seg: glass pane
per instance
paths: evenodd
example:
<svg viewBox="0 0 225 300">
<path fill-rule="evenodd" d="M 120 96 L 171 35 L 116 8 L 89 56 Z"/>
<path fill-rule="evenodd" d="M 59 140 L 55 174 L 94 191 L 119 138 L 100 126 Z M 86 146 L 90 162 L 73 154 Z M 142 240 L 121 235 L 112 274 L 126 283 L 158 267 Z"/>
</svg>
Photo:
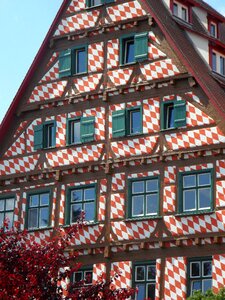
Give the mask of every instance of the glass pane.
<svg viewBox="0 0 225 300">
<path fill-rule="evenodd" d="M 210 27 L 210 33 L 214 38 L 216 35 L 216 26 L 213 24 L 211 24 Z"/>
<path fill-rule="evenodd" d="M 72 205 L 71 206 L 71 221 L 72 223 L 76 222 L 78 218 L 81 214 L 82 210 L 82 204 L 74 204 Z"/>
<path fill-rule="evenodd" d="M 34 209 L 29 209 L 28 216 L 28 228 L 38 228 L 38 209 L 36 208 L 32 208 Z"/>
<path fill-rule="evenodd" d="M 184 188 L 195 187 L 196 185 L 196 175 L 185 175 L 187 176 L 183 176 L 183 186 Z"/>
<path fill-rule="evenodd" d="M 147 266 L 147 280 L 154 280 L 155 282 L 156 274 L 156 269 L 155 265 L 149 265 L 151 266 Z"/>
<path fill-rule="evenodd" d="M 93 1 L 93 5 L 92 6 L 98 5 L 102 4 L 102 0 L 91 0 Z"/>
<path fill-rule="evenodd" d="M 187 10 L 186 9 L 182 7 L 182 19 L 186 21 L 187 21 Z"/>
<path fill-rule="evenodd" d="M 33 207 L 37 207 L 39 204 L 39 195 L 34 195 L 30 196 L 30 205 L 28 206 Z"/>
<path fill-rule="evenodd" d="M 14 210 L 14 198 L 9 198 L 11 199 L 6 199 L 6 208 L 4 209 L 9 210 Z"/>
<path fill-rule="evenodd" d="M 86 72 L 86 53 L 85 49 L 80 49 L 76 51 L 77 60 L 76 62 L 77 64 L 76 69 L 76 73 L 82 73 Z"/>
<path fill-rule="evenodd" d="M 81 142 L 80 135 L 80 120 L 76 121 L 71 122 L 71 138 L 70 136 L 71 140 L 70 139 L 71 143 L 79 143 Z"/>
<path fill-rule="evenodd" d="M 183 211 L 187 211 L 196 210 L 196 191 L 194 190 L 188 190 L 183 192 Z"/>
<path fill-rule="evenodd" d="M 225 75 L 225 58 L 224 57 L 220 57 L 220 74 Z"/>
<path fill-rule="evenodd" d="M 167 105 L 166 108 L 166 128 L 173 128 L 174 126 L 174 106 L 172 103 L 171 105 Z"/>
<path fill-rule="evenodd" d="M 146 289 L 147 287 L 147 293 L 146 291 L 147 297 L 147 299 L 155 299 L 155 284 L 151 283 L 152 284 L 147 284 Z"/>
<path fill-rule="evenodd" d="M 211 185 L 211 174 L 209 173 L 201 173 L 203 174 L 198 174 L 198 185 L 201 186 L 207 185 Z"/>
<path fill-rule="evenodd" d="M 90 271 L 85 271 L 84 274 L 85 284 L 88 285 L 86 284 L 91 284 L 92 282 L 92 273 L 94 272 Z"/>
<path fill-rule="evenodd" d="M 132 192 L 133 194 L 140 193 L 144 193 L 144 181 L 136 181 L 138 182 L 133 182 L 132 185 Z"/>
<path fill-rule="evenodd" d="M 212 288 L 212 279 L 205 279 L 207 280 L 203 280 L 202 285 L 203 285 L 202 290 L 203 288 L 203 293 L 204 293 L 208 290 Z"/>
<path fill-rule="evenodd" d="M 4 211 L 5 207 L 5 200 L 0 200 L 0 211 Z"/>
<path fill-rule="evenodd" d="M 175 2 L 173 5 L 173 14 L 176 16 L 178 16 L 178 6 Z"/>
<path fill-rule="evenodd" d="M 72 191 L 71 192 L 71 201 L 73 202 L 78 201 L 82 201 L 82 190 L 74 190 Z"/>
<path fill-rule="evenodd" d="M 138 284 L 137 286 L 136 284 L 136 288 L 138 288 L 138 293 L 136 294 L 136 298 L 134 299 L 138 300 L 142 300 L 145 299 L 145 285 L 143 284 Z"/>
<path fill-rule="evenodd" d="M 95 217 L 95 203 L 93 202 L 89 203 L 85 203 L 84 207 L 85 215 L 85 220 L 89 221 L 93 221 Z"/>
<path fill-rule="evenodd" d="M 135 281 L 144 281 L 145 279 L 145 266 L 136 266 L 135 269 Z"/>
<path fill-rule="evenodd" d="M 191 296 L 193 293 L 193 291 L 198 290 L 202 290 L 201 283 L 200 279 L 199 281 L 192 281 L 191 284 Z"/>
<path fill-rule="evenodd" d="M 130 63 L 134 62 L 134 39 L 132 38 L 133 39 L 125 40 L 125 56 L 124 63 Z"/>
<path fill-rule="evenodd" d="M 146 214 L 157 214 L 158 210 L 158 195 L 156 194 L 151 194 L 146 196 Z"/>
<path fill-rule="evenodd" d="M 3 225 L 4 217 L 4 213 L 0 213 L 0 227 L 4 226 Z"/>
<path fill-rule="evenodd" d="M 74 275 L 74 282 L 78 282 L 82 280 L 83 280 L 83 272 L 75 272 Z"/>
<path fill-rule="evenodd" d="M 217 58 L 216 53 L 213 53 L 212 56 L 212 70 L 216 72 L 217 70 Z"/>
<path fill-rule="evenodd" d="M 48 147 L 52 147 L 54 143 L 54 125 L 52 124 L 47 124 L 49 125 L 45 125 L 45 130 L 46 134 L 45 135 L 46 141 L 45 146 Z"/>
<path fill-rule="evenodd" d="M 87 200 L 95 200 L 95 188 L 91 188 L 89 189 L 85 189 L 84 194 L 84 201 Z"/>
<path fill-rule="evenodd" d="M 133 196 L 132 199 L 132 216 L 143 216 L 144 212 L 144 196 Z"/>
<path fill-rule="evenodd" d="M 158 179 L 151 179 L 153 180 L 148 180 L 146 183 L 146 190 L 147 192 L 151 192 L 158 191 Z"/>
<path fill-rule="evenodd" d="M 39 227 L 46 227 L 48 226 L 49 216 L 49 208 L 47 207 L 43 207 L 45 208 L 40 208 L 39 224 Z"/>
<path fill-rule="evenodd" d="M 212 276 L 212 262 L 210 261 L 205 262 L 201 263 L 203 264 L 203 274 L 201 274 L 205 277 Z"/>
<path fill-rule="evenodd" d="M 9 212 L 5 214 L 5 219 L 10 222 L 8 224 L 9 228 L 12 228 L 13 224 L 13 217 L 14 213 L 13 212 Z"/>
<path fill-rule="evenodd" d="M 200 262 L 191 262 L 190 267 L 190 277 L 200 277 Z"/>
<path fill-rule="evenodd" d="M 48 205 L 49 205 L 49 193 L 45 193 L 47 194 L 41 194 L 40 197 L 40 204 L 41 206 Z"/>
<path fill-rule="evenodd" d="M 130 132 L 131 134 L 140 133 L 141 131 L 141 115 L 140 110 L 135 110 L 137 111 L 131 111 L 130 114 Z"/>
<path fill-rule="evenodd" d="M 199 189 L 198 194 L 199 192 L 199 209 L 209 209 L 211 206 L 211 188 L 206 188 L 202 189 Z"/>
</svg>

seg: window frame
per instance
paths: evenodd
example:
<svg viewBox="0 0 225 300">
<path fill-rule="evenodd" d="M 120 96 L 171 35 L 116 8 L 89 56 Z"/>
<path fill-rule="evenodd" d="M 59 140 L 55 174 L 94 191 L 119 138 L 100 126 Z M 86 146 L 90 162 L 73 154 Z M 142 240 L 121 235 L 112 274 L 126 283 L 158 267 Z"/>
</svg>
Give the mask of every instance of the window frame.
<svg viewBox="0 0 225 300">
<path fill-rule="evenodd" d="M 116 1 L 114 0 L 101 0 L 101 3 L 99 4 L 92 4 L 91 1 L 93 0 L 86 0 L 86 8 L 90 8 L 97 7 L 104 5 L 106 5 L 110 3 L 114 3 Z"/>
<path fill-rule="evenodd" d="M 138 106 L 126 108 L 126 120 L 125 124 L 126 128 L 126 136 L 131 136 L 138 135 L 143 133 L 143 109 L 141 105 Z M 140 113 L 140 131 L 138 132 L 133 133 L 131 132 L 132 124 L 133 124 L 131 118 L 132 113 L 136 111 L 139 111 Z"/>
<path fill-rule="evenodd" d="M 189 5 L 185 5 L 179 1 L 177 1 L 171 0 L 170 8 L 171 8 L 172 15 L 181 20 L 187 23 L 191 23 L 191 10 Z M 177 13 L 175 14 L 174 6 L 178 7 L 177 8 Z M 186 18 L 183 18 L 183 11 L 185 11 Z"/>
<path fill-rule="evenodd" d="M 158 176 L 146 176 L 148 177 L 132 178 L 128 179 L 128 188 L 127 197 L 128 197 L 126 213 L 127 213 L 127 219 L 145 219 L 158 218 L 160 215 L 160 177 Z M 143 195 L 144 199 L 143 200 L 143 205 L 144 211 L 142 215 L 133 215 L 133 195 Z M 147 205 L 147 201 L 146 197 L 147 195 L 151 195 L 153 194 L 157 194 L 157 212 L 148 214 L 146 213 Z M 140 181 L 144 181 L 144 192 L 140 193 L 134 194 L 132 190 L 132 186 L 134 182 L 142 182 Z M 146 189 L 146 182 L 153 180 L 158 180 L 158 189 L 157 191 L 147 192 Z"/>
<path fill-rule="evenodd" d="M 174 99 L 176 100 L 161 101 L 160 106 L 160 130 L 163 131 L 168 130 L 172 130 L 178 128 L 184 127 L 188 124 L 186 124 L 187 118 L 187 112 L 186 105 L 187 105 L 185 100 L 180 100 Z M 174 127 L 168 127 L 166 123 L 167 123 L 168 119 L 167 109 L 169 106 L 173 106 L 174 122 Z M 183 107 L 185 107 L 185 110 L 179 109 Z M 181 113 L 182 111 L 182 115 L 181 117 Z"/>
<path fill-rule="evenodd" d="M 51 226 L 51 221 L 52 203 L 52 190 L 50 189 L 41 189 L 39 190 L 35 190 L 27 193 L 26 200 L 26 216 L 25 225 L 27 229 L 27 230 L 31 231 L 47 229 Z M 29 227 L 29 220 L 30 202 L 30 197 L 34 195 L 38 195 L 39 197 L 39 202 L 38 206 L 35 206 L 35 208 L 38 208 L 38 227 Z M 47 226 L 43 226 L 41 227 L 39 226 L 40 210 L 41 207 L 48 207 L 49 211 L 48 216 L 48 222 Z M 49 194 L 49 202 L 48 206 L 46 205 L 40 205 L 40 195 L 42 195 L 43 194 Z"/>
<path fill-rule="evenodd" d="M 57 125 L 55 120 L 51 120 L 49 121 L 43 122 L 42 124 L 34 126 L 34 150 L 45 149 L 51 149 L 56 147 L 56 127 Z M 53 142 L 51 146 L 49 146 L 47 135 L 48 132 L 47 129 L 50 126 L 48 125 L 52 125 L 53 129 L 52 136 L 52 142 Z M 36 139 L 36 143 L 35 141 Z"/>
<path fill-rule="evenodd" d="M 14 219 L 15 215 L 14 211 L 15 213 L 16 198 L 15 194 L 8 194 L 6 195 L 1 195 L 0 197 L 0 201 L 1 201 L 5 200 L 4 206 L 4 210 L 0 211 L 0 213 L 3 213 L 4 215 L 3 221 L 2 225 L 0 222 L 0 228 L 3 228 L 4 226 L 4 221 L 6 218 L 7 211 L 8 212 L 12 212 L 13 214 L 12 220 L 12 224 L 11 228 L 9 225 L 9 229 L 13 228 L 14 224 Z M 13 208 L 12 210 L 6 210 L 6 200 L 9 200 L 10 199 L 14 199 L 14 203 Z"/>
<path fill-rule="evenodd" d="M 67 119 L 67 123 L 66 138 L 67 145 L 77 145 L 82 144 L 81 139 L 81 117 L 74 117 L 76 118 L 71 118 Z M 80 132 L 79 137 L 80 135 L 80 140 L 81 141 L 77 142 L 72 141 L 72 130 L 71 125 L 76 122 L 78 123 L 79 121 L 80 125 Z"/>
<path fill-rule="evenodd" d="M 209 213 L 214 211 L 214 188 L 215 190 L 214 183 L 214 176 L 213 178 L 214 170 L 212 169 L 203 169 L 201 170 L 197 170 L 185 172 L 179 172 L 178 176 L 179 188 L 179 199 L 178 204 L 179 202 L 178 208 L 179 214 L 186 215 L 193 215 L 200 214 Z M 206 173 L 210 174 L 211 185 L 204 185 L 203 184 L 202 188 L 206 187 L 207 188 L 210 186 L 211 191 L 210 198 L 210 208 L 199 209 L 199 197 L 198 192 L 200 188 L 201 190 L 201 185 L 198 185 L 197 180 L 198 182 L 198 176 L 199 174 L 203 174 Z M 195 191 L 196 198 L 196 208 L 191 210 L 184 211 L 184 199 L 183 194 L 184 190 L 189 190 L 191 189 Z M 195 186 L 188 188 L 184 189 L 183 184 L 183 180 L 184 176 L 188 176 L 191 175 L 195 175 L 196 177 L 196 182 Z"/>
<path fill-rule="evenodd" d="M 88 46 L 86 45 L 80 45 L 71 49 L 72 50 L 71 57 L 71 66 L 72 76 L 77 75 L 82 75 L 87 73 L 88 71 Z M 77 71 L 78 67 L 78 61 L 77 63 L 78 57 L 78 52 L 79 52 L 84 49 L 85 55 L 85 70 L 83 72 L 79 72 Z"/>
<path fill-rule="evenodd" d="M 219 75 L 224 77 L 225 75 L 225 55 L 213 48 L 211 48 L 209 56 L 210 56 L 210 63 L 212 71 Z"/>
<path fill-rule="evenodd" d="M 92 285 L 93 281 L 93 273 L 94 275 L 93 269 L 93 265 L 85 265 L 87 266 L 83 266 L 77 270 L 78 271 L 72 273 L 71 280 L 71 282 L 75 284 L 80 282 L 84 280 L 85 276 L 84 276 L 86 272 L 92 272 L 92 282 L 87 284 L 84 283 L 84 286 L 87 287 L 91 285 Z M 75 274 L 77 274 L 78 273 L 82 273 L 82 279 L 80 281 L 76 282 L 75 279 Z M 79 283 L 78 286 L 76 289 L 80 288 L 79 287 Z"/>
<path fill-rule="evenodd" d="M 89 223 L 87 224 L 92 224 L 97 222 L 97 183 L 92 183 L 94 184 L 89 184 L 81 185 L 70 187 L 67 190 L 67 197 L 65 215 L 65 225 L 70 225 L 75 223 L 76 222 L 71 222 L 71 205 L 73 205 L 73 203 L 81 203 L 82 205 L 82 211 L 84 211 L 84 204 L 88 202 L 89 203 L 94 203 L 94 207 L 95 211 L 94 212 L 94 216 L 93 220 L 84 220 Z M 84 190 L 94 188 L 95 192 L 95 198 L 94 200 L 90 200 L 85 202 L 83 198 L 82 201 L 76 202 L 72 202 L 71 199 L 71 192 L 74 190 L 82 190 L 82 194 L 83 196 Z"/>
</svg>

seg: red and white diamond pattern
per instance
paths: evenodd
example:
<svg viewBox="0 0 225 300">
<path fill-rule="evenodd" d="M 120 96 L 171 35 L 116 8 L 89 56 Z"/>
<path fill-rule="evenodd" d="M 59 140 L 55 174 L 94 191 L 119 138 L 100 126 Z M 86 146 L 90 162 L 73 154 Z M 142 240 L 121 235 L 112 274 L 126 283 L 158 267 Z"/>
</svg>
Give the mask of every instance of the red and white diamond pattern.
<svg viewBox="0 0 225 300">
<path fill-rule="evenodd" d="M 67 84 L 67 81 L 60 81 L 58 82 L 45 84 L 37 86 L 36 86 L 31 95 L 28 101 L 30 103 L 42 101 L 44 100 L 58 98 L 62 96 L 64 91 Z"/>
<path fill-rule="evenodd" d="M 182 167 L 179 168 L 179 172 L 183 172 L 196 171 L 213 168 L 213 164 L 212 163 L 208 163 L 208 164 L 195 165 Z"/>
<path fill-rule="evenodd" d="M 115 86 L 126 85 L 128 82 L 130 78 L 133 71 L 133 68 L 128 68 L 126 69 L 122 69 L 111 71 L 108 72 L 108 75 L 111 81 Z M 109 85 L 108 87 L 110 87 Z"/>
<path fill-rule="evenodd" d="M 203 129 L 190 131 L 181 133 L 181 132 L 168 135 L 165 135 L 166 140 L 168 145 L 170 149 L 175 150 L 176 150 L 184 148 L 190 148 L 199 146 L 215 144 L 224 143 L 225 141 L 225 137 L 219 129 L 218 127 L 211 127 L 213 128 L 209 128 Z"/>
<path fill-rule="evenodd" d="M 64 114 L 56 116 L 57 129 L 56 134 L 56 147 L 60 147 L 65 146 L 66 142 L 66 114 Z"/>
<path fill-rule="evenodd" d="M 225 286 L 225 255 L 215 255 L 213 256 L 212 275 L 212 281 L 213 279 L 212 286 L 215 293 L 216 293 L 220 292 L 218 291 Z"/>
<path fill-rule="evenodd" d="M 27 129 L 26 140 L 26 149 L 28 153 L 33 152 L 34 150 L 34 128 L 36 125 L 40 125 L 41 123 L 41 119 L 37 119 L 32 122 Z"/>
<path fill-rule="evenodd" d="M 165 273 L 164 300 L 181 300 L 186 299 L 186 259 L 182 257 L 172 257 L 166 259 Z"/>
<path fill-rule="evenodd" d="M 75 244 L 76 245 L 86 244 L 84 245 L 91 244 L 95 244 L 102 231 L 103 225 L 88 226 L 88 225 L 78 230 L 78 231 L 73 239 L 72 238 L 71 245 Z"/>
<path fill-rule="evenodd" d="M 117 237 L 119 241 L 123 240 L 127 240 L 144 239 L 149 238 L 155 229 L 157 221 L 149 220 L 148 221 L 128 222 L 121 222 L 123 221 L 117 222 L 112 222 L 112 229 L 114 233 Z"/>
<path fill-rule="evenodd" d="M 110 69 L 115 67 L 115 68 L 119 66 L 119 41 L 118 39 L 115 39 L 108 41 L 107 48 L 107 68 Z"/>
<path fill-rule="evenodd" d="M 156 170 L 152 171 L 139 173 L 131 174 L 128 175 L 129 180 L 131 178 L 135 179 L 133 178 L 142 178 L 156 176 L 160 175 L 160 174 L 159 170 Z"/>
<path fill-rule="evenodd" d="M 124 141 L 115 142 L 111 143 L 111 147 L 114 154 L 117 158 L 120 157 L 127 157 L 136 155 L 149 154 L 151 153 L 157 142 L 158 138 L 159 137 L 155 136 L 153 137 L 149 137 L 136 139 Z"/>
<path fill-rule="evenodd" d="M 26 140 L 25 133 L 26 132 L 22 133 L 12 145 L 6 152 L 4 155 L 4 156 L 9 157 L 19 155 L 21 155 L 25 153 L 26 144 Z"/>
<path fill-rule="evenodd" d="M 14 138 L 21 133 L 22 133 L 22 130 L 23 132 L 26 127 L 29 121 L 24 121 L 22 122 L 21 122 L 14 135 Z"/>
<path fill-rule="evenodd" d="M 74 80 L 74 82 L 76 89 L 80 92 L 78 93 L 90 92 L 97 89 L 97 87 L 99 84 L 102 77 L 102 74 L 95 74 L 93 75 L 87 76 L 82 78 L 78 78 Z"/>
<path fill-rule="evenodd" d="M 59 75 L 59 62 L 56 62 L 54 66 L 52 66 L 52 67 L 43 77 L 40 82 L 41 83 L 49 81 L 52 81 L 58 79 Z"/>
<path fill-rule="evenodd" d="M 52 211 L 51 222 L 52 220 L 51 224 L 52 222 L 51 226 L 54 227 L 55 225 L 56 208 L 56 202 L 57 198 L 56 200 L 57 191 L 58 190 L 54 189 L 52 199 Z"/>
<path fill-rule="evenodd" d="M 66 189 L 65 185 L 62 185 L 61 189 L 60 204 L 59 220 L 59 225 L 64 225 L 65 221 L 64 223 L 65 208 L 66 194 Z"/>
<path fill-rule="evenodd" d="M 59 52 L 58 54 L 58 52 L 54 52 L 52 55 L 52 56 L 49 61 L 47 65 L 46 64 L 46 69 L 48 69 L 51 64 L 57 59 L 58 59 Z"/>
<path fill-rule="evenodd" d="M 159 124 L 160 114 L 160 108 L 159 99 L 155 98 L 153 99 L 148 99 L 143 101 L 143 133 L 147 133 L 158 132 L 160 128 Z"/>
<path fill-rule="evenodd" d="M 71 149 L 67 149 L 61 150 L 55 152 L 47 153 L 47 158 L 50 165 L 50 166 L 55 167 L 66 165 L 71 165 L 79 163 L 83 163 L 89 161 L 95 161 L 99 160 L 100 157 L 103 149 L 103 144 L 98 144 L 100 145 L 85 146 L 76 148 L 76 150 Z"/>
<path fill-rule="evenodd" d="M 55 36 L 57 36 L 74 32 L 80 30 L 91 28 L 95 27 L 97 19 L 98 19 L 99 15 L 99 11 L 98 10 L 94 10 L 92 11 L 91 11 L 74 15 L 64 19 L 62 19 L 54 35 Z"/>
<path fill-rule="evenodd" d="M 217 207 L 224 206 L 225 206 L 225 181 L 217 181 L 216 184 L 216 205 Z"/>
<path fill-rule="evenodd" d="M 151 31 L 149 33 L 149 38 L 154 42 L 155 42 L 160 45 L 160 43 L 158 39 L 155 34 Z"/>
<path fill-rule="evenodd" d="M 217 160 L 216 163 L 216 177 L 219 178 L 223 176 L 225 176 L 225 160 Z"/>
<path fill-rule="evenodd" d="M 119 218 L 123 219 L 124 218 L 125 210 L 125 194 L 123 193 L 119 193 L 121 194 L 112 194 L 111 199 L 111 219 L 115 219 Z"/>
<path fill-rule="evenodd" d="M 148 58 L 151 60 L 162 58 L 166 57 L 166 54 L 164 53 L 152 44 L 149 41 L 148 46 Z"/>
<path fill-rule="evenodd" d="M 112 283 L 116 289 L 125 288 L 131 288 L 132 284 L 132 280 L 131 276 L 132 272 L 132 264 L 130 261 L 127 261 L 123 262 L 116 262 L 111 264 L 111 273 Z M 117 273 L 119 276 L 118 278 L 114 279 L 114 278 Z"/>
<path fill-rule="evenodd" d="M 117 173 L 112 176 L 112 191 L 117 191 L 124 190 L 125 186 L 125 180 L 126 178 L 125 173 Z"/>
<path fill-rule="evenodd" d="M 93 267 L 93 282 L 96 283 L 97 281 L 106 280 L 106 264 L 102 263 L 98 263 L 100 264 L 94 264 Z"/>
<path fill-rule="evenodd" d="M 103 42 L 99 42 L 101 43 L 96 43 L 89 45 L 88 50 L 88 71 L 91 72 L 101 71 L 103 70 L 104 56 L 103 48 L 104 44 Z"/>
<path fill-rule="evenodd" d="M 79 12 L 78 11 L 85 9 L 85 0 L 72 0 L 66 12 L 66 13 L 70 14 L 69 13 Z"/>
<path fill-rule="evenodd" d="M 160 287 L 161 289 L 160 285 L 161 271 L 161 259 L 157 259 L 156 262 L 156 279 L 155 294 L 155 300 L 161 300 L 160 297 Z"/>
<path fill-rule="evenodd" d="M 164 78 L 176 75 L 180 73 L 178 69 L 173 63 L 171 59 L 165 59 L 167 60 L 163 60 L 159 61 L 144 65 L 141 67 L 141 71 L 144 76 L 145 76 L 146 80 L 152 80 L 157 79 Z"/>
<path fill-rule="evenodd" d="M 98 107 L 98 108 L 87 110 L 85 111 L 83 115 L 84 117 L 95 116 L 95 140 L 100 141 L 105 139 L 105 108 L 101 107 Z"/>
<path fill-rule="evenodd" d="M 138 1 L 131 1 L 133 2 L 122 3 L 124 4 L 114 6 L 107 8 L 107 11 L 110 17 L 113 22 L 117 22 L 129 19 L 134 19 L 132 18 L 140 17 L 146 15 L 145 9 L 144 11 Z"/>
<path fill-rule="evenodd" d="M 98 221 L 104 221 L 105 219 L 105 213 L 106 201 L 106 197 L 105 195 L 101 195 L 99 198 L 98 206 L 99 204 L 98 213 Z"/>
<path fill-rule="evenodd" d="M 51 241 L 52 233 L 52 231 L 48 230 L 46 230 L 42 232 L 38 231 L 34 232 L 31 232 L 27 235 L 29 235 L 29 240 L 33 242 L 37 242 L 36 243 L 44 246 L 45 245 L 49 242 Z"/>
<path fill-rule="evenodd" d="M 203 112 L 192 104 L 191 103 L 187 103 L 186 107 L 187 109 L 187 113 L 186 118 L 187 126 L 195 126 L 206 125 L 215 123 L 213 119 L 208 116 Z"/>
<path fill-rule="evenodd" d="M 140 101 L 135 101 L 127 103 L 126 107 L 129 108 L 136 107 L 134 106 L 139 106 L 143 103 Z"/>
<path fill-rule="evenodd" d="M 176 186 L 169 186 L 164 188 L 163 205 L 163 212 L 166 213 L 171 212 L 175 212 L 176 208 L 175 209 L 176 195 Z"/>
<path fill-rule="evenodd" d="M 17 173 L 25 173 L 34 170 L 38 160 L 39 156 L 40 155 L 33 155 L 31 156 L 27 156 L 20 158 L 11 159 L 5 160 L 1 160 L 0 163 L 0 176 L 9 175 Z"/>
<path fill-rule="evenodd" d="M 195 101 L 200 104 L 201 104 L 201 102 L 198 96 L 197 96 L 192 92 L 187 92 L 189 93 L 184 94 L 188 96 Z"/>
<path fill-rule="evenodd" d="M 164 178 L 164 183 L 166 184 L 175 183 L 176 177 L 176 167 L 174 166 L 167 166 L 169 167 L 165 167 Z"/>
</svg>

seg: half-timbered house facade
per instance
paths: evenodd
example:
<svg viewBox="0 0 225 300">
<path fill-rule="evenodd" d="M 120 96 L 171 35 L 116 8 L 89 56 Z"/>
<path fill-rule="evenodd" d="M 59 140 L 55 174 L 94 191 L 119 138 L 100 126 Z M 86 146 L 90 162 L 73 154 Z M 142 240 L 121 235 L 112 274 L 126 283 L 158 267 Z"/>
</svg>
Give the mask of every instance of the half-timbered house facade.
<svg viewBox="0 0 225 300">
<path fill-rule="evenodd" d="M 138 299 L 185 299 L 196 289 L 206 290 L 211 287 L 216 291 L 225 284 L 225 37 L 225 18 L 201 0 L 64 0 L 58 13 L 0 128 L 0 222 L 7 216 L 12 227 L 15 222 L 19 222 L 21 229 L 27 228 L 32 239 L 40 243 L 48 243 L 56 227 L 69 225 L 75 222 L 81 211 L 85 212 L 87 223 L 77 235 L 71 247 L 78 250 L 83 267 L 79 273 L 74 274 L 75 281 L 91 273 L 94 281 L 101 275 L 108 279 L 116 272 L 120 272 L 120 280 L 114 284 L 118 287 L 139 287 Z"/>
</svg>

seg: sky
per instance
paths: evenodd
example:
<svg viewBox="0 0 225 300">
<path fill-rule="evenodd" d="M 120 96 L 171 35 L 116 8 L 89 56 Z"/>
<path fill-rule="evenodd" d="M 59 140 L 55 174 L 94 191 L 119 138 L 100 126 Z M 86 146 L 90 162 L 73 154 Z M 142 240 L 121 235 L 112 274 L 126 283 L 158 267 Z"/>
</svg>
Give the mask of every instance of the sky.
<svg viewBox="0 0 225 300">
<path fill-rule="evenodd" d="M 28 70 L 44 39 L 63 0 L 15 0 L 11 1 L 7 0 L 0 0 L 0 34 L 1 38 L 0 57 L 0 124 L 7 111 Z M 225 0 L 206 0 L 206 2 L 212 6 L 225 16 Z"/>
</svg>

